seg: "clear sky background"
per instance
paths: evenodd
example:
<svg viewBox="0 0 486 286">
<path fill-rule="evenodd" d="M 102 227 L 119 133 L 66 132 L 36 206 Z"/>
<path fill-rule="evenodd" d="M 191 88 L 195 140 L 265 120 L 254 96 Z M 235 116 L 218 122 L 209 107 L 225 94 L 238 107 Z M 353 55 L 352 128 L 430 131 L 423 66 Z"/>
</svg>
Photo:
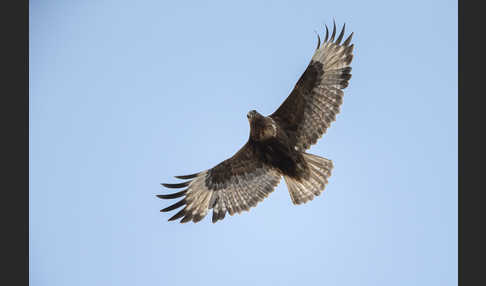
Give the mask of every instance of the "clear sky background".
<svg viewBox="0 0 486 286">
<path fill-rule="evenodd" d="M 32 286 L 119 285 L 435 285 L 457 285 L 457 1 L 223 1 L 65 1 L 30 1 L 30 281 Z M 309 152 L 334 160 L 335 167 L 324 194 L 304 205 L 293 206 L 283 180 L 269 197 L 249 212 L 228 217 L 214 225 L 207 216 L 200 224 L 167 222 L 171 214 L 158 212 L 172 201 L 159 200 L 155 195 L 168 192 L 158 184 L 179 182 L 171 176 L 202 171 L 233 155 L 246 141 L 250 132 L 245 113 L 254 108 L 266 116 L 275 110 L 289 93 L 311 59 L 317 42 L 314 30 L 322 33 L 324 24 L 332 25 L 333 17 L 340 28 L 345 21 L 349 31 L 354 31 L 355 54 L 351 79 L 340 114 L 326 134 Z"/>
</svg>

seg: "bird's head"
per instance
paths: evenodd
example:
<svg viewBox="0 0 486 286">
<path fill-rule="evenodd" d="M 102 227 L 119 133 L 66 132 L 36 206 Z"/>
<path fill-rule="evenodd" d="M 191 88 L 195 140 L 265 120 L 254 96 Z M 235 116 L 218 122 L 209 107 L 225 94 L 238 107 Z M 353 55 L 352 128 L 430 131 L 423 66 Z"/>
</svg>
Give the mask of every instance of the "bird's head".
<svg viewBox="0 0 486 286">
<path fill-rule="evenodd" d="M 262 118 L 264 117 L 255 110 L 252 110 L 247 113 L 247 117 L 250 123 L 255 120 L 261 118 Z"/>
<path fill-rule="evenodd" d="M 277 136 L 277 128 L 275 123 L 272 118 L 263 116 L 255 110 L 248 111 L 247 117 L 250 125 L 250 137 L 256 141 L 260 141 L 268 139 Z"/>
</svg>

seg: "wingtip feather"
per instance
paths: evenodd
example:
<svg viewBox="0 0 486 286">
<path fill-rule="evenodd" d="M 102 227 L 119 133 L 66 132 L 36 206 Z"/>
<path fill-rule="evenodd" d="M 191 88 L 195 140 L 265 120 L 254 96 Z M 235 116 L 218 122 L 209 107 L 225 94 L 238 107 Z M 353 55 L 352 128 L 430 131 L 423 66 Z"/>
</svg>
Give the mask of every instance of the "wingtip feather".
<svg viewBox="0 0 486 286">
<path fill-rule="evenodd" d="M 346 24 L 344 23 L 343 27 L 336 41 L 336 44 L 339 44 L 342 40 L 344 35 L 345 29 Z"/>
<path fill-rule="evenodd" d="M 182 179 L 190 179 L 194 178 L 198 175 L 200 174 L 198 173 L 193 173 L 195 174 L 186 175 L 174 176 L 175 178 Z"/>
<path fill-rule="evenodd" d="M 167 212 L 173 210 L 182 206 L 187 203 L 185 199 L 183 199 L 181 200 L 176 203 L 165 208 L 159 211 L 162 212 Z"/>
<path fill-rule="evenodd" d="M 170 194 L 166 194 L 156 195 L 158 198 L 163 199 L 171 199 L 178 198 L 186 194 L 187 190 L 184 190 L 182 191 Z"/>
<path fill-rule="evenodd" d="M 180 218 L 185 215 L 185 212 L 186 208 L 185 208 L 181 210 L 180 211 L 170 218 L 169 217 L 168 221 L 173 221 L 179 218 Z"/>
<path fill-rule="evenodd" d="M 320 36 L 316 31 L 314 31 L 317 35 L 318 41 L 317 45 L 316 50 L 319 49 L 320 45 L 321 45 L 321 41 Z"/>
<path fill-rule="evenodd" d="M 333 20 L 333 31 L 331 36 L 330 41 L 333 42 L 335 37 L 336 31 L 336 25 L 334 19 Z"/>
<path fill-rule="evenodd" d="M 189 185 L 190 181 L 186 182 L 173 184 L 163 183 L 160 184 L 163 186 L 169 188 L 181 188 L 185 187 Z"/>
<path fill-rule="evenodd" d="M 348 37 L 343 44 L 344 46 L 348 46 L 351 41 L 351 40 L 353 36 L 354 32 L 352 32 Z"/>
</svg>

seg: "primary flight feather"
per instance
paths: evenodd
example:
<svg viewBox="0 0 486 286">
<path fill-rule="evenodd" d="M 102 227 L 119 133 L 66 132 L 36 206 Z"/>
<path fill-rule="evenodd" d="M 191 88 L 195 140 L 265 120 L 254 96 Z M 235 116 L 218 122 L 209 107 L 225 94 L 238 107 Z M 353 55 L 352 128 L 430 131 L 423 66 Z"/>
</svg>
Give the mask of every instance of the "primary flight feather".
<svg viewBox="0 0 486 286">
<path fill-rule="evenodd" d="M 353 57 L 352 33 L 342 42 L 345 31 L 345 24 L 336 39 L 336 27 L 335 22 L 330 36 L 326 25 L 326 34 L 323 43 L 318 34 L 318 45 L 310 62 L 289 96 L 273 114 L 264 116 L 253 110 L 247 114 L 250 127 L 250 133 L 248 141 L 235 155 L 212 168 L 192 175 L 176 176 L 176 178 L 188 180 L 182 183 L 162 185 L 168 188 L 186 188 L 173 194 L 156 195 L 160 198 L 165 199 L 183 198 L 177 202 L 161 210 L 161 212 L 167 212 L 182 207 L 169 221 L 180 219 L 181 223 L 192 221 L 200 222 L 212 208 L 212 223 L 223 219 L 227 213 L 231 215 L 249 210 L 269 195 L 279 183 L 282 175 L 286 183 L 293 204 L 306 203 L 322 193 L 330 177 L 333 166 L 333 161 L 304 152 L 321 137 L 339 113 L 343 98 L 343 89 L 347 87 L 351 74 L 350 64 Z"/>
</svg>

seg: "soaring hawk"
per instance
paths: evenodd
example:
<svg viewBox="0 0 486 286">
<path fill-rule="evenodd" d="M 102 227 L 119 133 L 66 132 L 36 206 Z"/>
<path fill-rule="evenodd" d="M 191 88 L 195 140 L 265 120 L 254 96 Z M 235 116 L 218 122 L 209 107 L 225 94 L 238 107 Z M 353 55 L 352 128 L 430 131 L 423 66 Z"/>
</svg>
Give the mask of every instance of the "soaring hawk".
<svg viewBox="0 0 486 286">
<path fill-rule="evenodd" d="M 350 75 L 354 44 L 350 45 L 352 32 L 342 44 L 345 28 L 345 24 L 336 39 L 336 27 L 335 22 L 330 38 L 327 26 L 325 38 L 322 44 L 319 34 L 317 47 L 309 64 L 290 94 L 277 110 L 269 116 L 264 116 L 253 110 L 247 114 L 250 127 L 250 133 L 248 141 L 234 156 L 209 169 L 191 175 L 175 176 L 188 181 L 175 184 L 161 184 L 168 188 L 184 188 L 184 190 L 170 194 L 156 195 L 163 199 L 173 199 L 183 197 L 179 201 L 161 210 L 161 212 L 167 212 L 182 207 L 169 221 L 182 218 L 179 222 L 184 223 L 189 221 L 200 222 L 212 208 L 212 223 L 223 219 L 227 212 L 231 215 L 249 210 L 269 195 L 279 183 L 282 175 L 286 183 L 293 204 L 306 203 L 323 192 L 333 169 L 333 161 L 304 152 L 321 137 L 339 113 L 343 98 L 343 89 L 347 87 Z"/>
</svg>

